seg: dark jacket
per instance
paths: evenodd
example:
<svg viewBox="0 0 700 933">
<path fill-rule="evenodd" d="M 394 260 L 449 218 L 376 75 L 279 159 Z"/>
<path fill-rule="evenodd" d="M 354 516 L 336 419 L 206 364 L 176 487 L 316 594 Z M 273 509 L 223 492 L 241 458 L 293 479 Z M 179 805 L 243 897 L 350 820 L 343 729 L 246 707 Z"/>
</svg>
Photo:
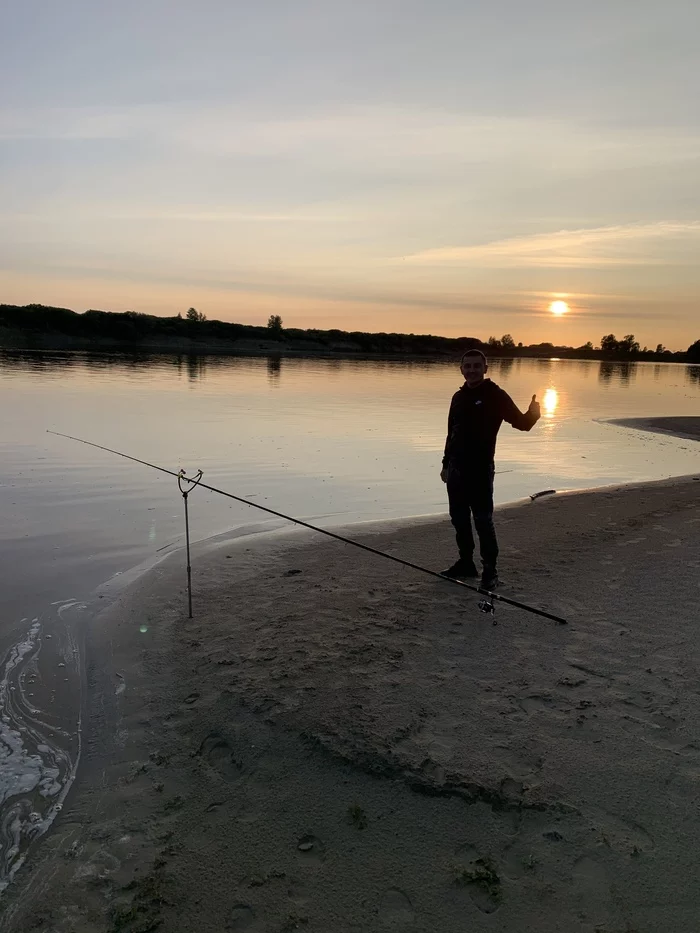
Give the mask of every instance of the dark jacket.
<svg viewBox="0 0 700 933">
<path fill-rule="evenodd" d="M 498 432 L 504 420 L 520 431 L 530 431 L 539 417 L 530 411 L 522 413 L 505 391 L 489 379 L 484 379 L 477 387 L 469 388 L 465 383 L 454 395 L 451 402 L 448 419 L 448 430 L 443 461 L 443 468 L 451 463 L 457 466 L 485 466 L 493 463 Z"/>
</svg>

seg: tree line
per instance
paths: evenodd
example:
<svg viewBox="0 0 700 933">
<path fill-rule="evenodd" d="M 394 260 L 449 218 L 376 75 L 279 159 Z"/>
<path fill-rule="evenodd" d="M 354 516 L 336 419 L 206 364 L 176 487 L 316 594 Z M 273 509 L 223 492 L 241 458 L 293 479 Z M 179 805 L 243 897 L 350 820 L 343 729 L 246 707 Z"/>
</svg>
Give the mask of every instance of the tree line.
<svg viewBox="0 0 700 933">
<path fill-rule="evenodd" d="M 600 344 L 597 348 L 590 341 L 579 347 L 574 348 L 568 347 L 561 348 L 547 343 L 525 346 L 521 343 L 516 344 L 513 338 L 509 333 L 500 338 L 489 337 L 486 346 L 489 352 L 504 355 L 519 355 L 520 351 L 528 351 L 534 349 L 542 350 L 548 348 L 575 352 L 577 356 L 586 358 L 591 356 L 602 359 L 621 360 L 643 360 L 700 362 L 700 340 L 695 341 L 686 351 L 671 351 L 659 342 L 653 350 L 646 346 L 642 347 L 633 334 L 629 334 L 618 340 L 613 333 L 601 337 Z"/>
<path fill-rule="evenodd" d="M 64 340 L 66 346 L 81 344 L 110 345 L 138 349 L 141 344 L 151 349 L 185 343 L 195 352 L 201 346 L 216 344 L 216 349 L 245 352 L 251 350 L 376 354 L 386 356 L 413 356 L 452 357 L 474 347 L 492 356 L 520 357 L 671 361 L 700 363 L 700 339 L 691 344 L 686 351 L 670 351 L 660 343 L 653 349 L 642 347 L 632 333 L 618 340 L 614 334 L 603 335 L 597 348 L 591 341 L 577 347 L 557 345 L 547 342 L 525 345 L 508 333 L 499 338 L 492 336 L 485 341 L 475 337 L 452 338 L 422 334 L 350 332 L 337 329 L 314 329 L 284 328 L 281 315 L 270 315 L 266 327 L 211 320 L 194 307 L 169 318 L 131 311 L 113 312 L 94 310 L 77 313 L 69 309 L 33 304 L 22 306 L 0 304 L 0 346 L 46 346 L 48 337 L 52 338 L 54 346 Z"/>
</svg>

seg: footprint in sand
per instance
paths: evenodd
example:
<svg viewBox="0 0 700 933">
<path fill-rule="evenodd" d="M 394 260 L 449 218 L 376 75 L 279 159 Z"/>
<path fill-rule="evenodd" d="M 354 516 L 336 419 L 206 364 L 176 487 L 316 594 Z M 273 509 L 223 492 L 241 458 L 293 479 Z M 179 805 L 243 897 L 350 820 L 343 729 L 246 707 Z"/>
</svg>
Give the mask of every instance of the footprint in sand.
<svg viewBox="0 0 700 933">
<path fill-rule="evenodd" d="M 584 855 L 577 860 L 573 867 L 573 882 L 581 902 L 588 914 L 590 910 L 590 919 L 596 923 L 596 929 L 600 929 L 599 924 L 607 924 L 612 919 L 610 915 L 611 882 L 603 865 L 588 855 Z"/>
<path fill-rule="evenodd" d="M 571 713 L 574 704 L 567 698 L 563 698 L 553 694 L 547 694 L 533 694 L 518 699 L 517 702 L 521 709 L 528 714 L 537 714 L 541 712 L 546 712 L 558 717 L 564 717 Z"/>
<path fill-rule="evenodd" d="M 385 891 L 382 897 L 379 913 L 379 919 L 382 924 L 391 925 L 392 929 L 400 930 L 413 923 L 415 915 L 411 902 L 408 896 L 398 888 L 393 887 Z"/>
<path fill-rule="evenodd" d="M 460 888 L 466 891 L 474 904 L 481 912 L 488 914 L 494 913 L 500 906 L 502 902 L 501 880 L 494 862 L 489 858 L 481 856 L 472 844 L 467 844 L 460 847 L 457 851 L 457 858 L 455 884 Z"/>
<path fill-rule="evenodd" d="M 79 864 L 74 874 L 74 879 L 77 881 L 105 879 L 108 876 L 117 872 L 121 866 L 121 862 L 114 855 L 99 846 L 88 858 Z M 89 843 L 80 854 L 84 856 L 86 849 L 90 848 Z"/>
<path fill-rule="evenodd" d="M 227 931 L 242 931 L 248 929 L 252 924 L 255 918 L 254 912 L 252 908 L 245 904 L 237 904 L 232 909 L 230 918 L 226 925 Z"/>
<path fill-rule="evenodd" d="M 669 715 L 661 708 L 633 698 L 627 698 L 616 704 L 617 710 L 626 727 L 637 733 L 643 742 L 657 749 L 692 758 L 700 757 L 700 748 L 678 733 L 679 720 Z"/>
<path fill-rule="evenodd" d="M 226 740 L 219 733 L 210 733 L 201 743 L 198 753 L 205 761 L 225 778 L 232 779 L 240 776 L 241 764 L 236 761 L 232 748 Z"/>
<path fill-rule="evenodd" d="M 259 820 L 261 815 L 257 810 L 245 810 L 237 817 L 237 821 L 242 824 L 247 825 L 253 824 Z"/>
<path fill-rule="evenodd" d="M 316 837 L 310 834 L 301 837 L 298 842 L 297 846 L 297 850 L 302 858 L 306 861 L 313 862 L 319 862 L 323 859 L 325 848 L 322 842 Z"/>
<path fill-rule="evenodd" d="M 586 814 L 590 822 L 591 835 L 596 834 L 594 840 L 597 844 L 602 841 L 607 847 L 624 855 L 636 855 L 649 852 L 655 848 L 654 840 L 644 826 L 633 820 L 621 817 L 607 811 L 593 811 Z"/>
<path fill-rule="evenodd" d="M 658 724 L 640 717 L 627 714 L 623 714 L 621 718 L 625 721 L 626 726 L 638 734 L 640 739 L 647 745 L 662 751 L 692 759 L 700 759 L 700 747 L 682 737 L 678 737 L 674 731 L 674 727 L 665 728 Z"/>
<path fill-rule="evenodd" d="M 590 894 L 598 897 L 609 893 L 610 883 L 604 868 L 599 862 L 586 855 L 578 858 L 573 867 L 574 880 L 578 887 Z"/>
<path fill-rule="evenodd" d="M 521 801 L 524 793 L 524 786 L 523 782 L 512 777 L 508 776 L 501 780 L 499 786 L 499 794 L 502 800 L 511 801 Z"/>
<path fill-rule="evenodd" d="M 558 710 L 560 705 L 557 699 L 550 694 L 532 694 L 523 698 L 518 701 L 519 705 L 527 712 L 534 712 L 542 709 L 551 710 Z"/>
<path fill-rule="evenodd" d="M 576 677 L 574 678 L 566 676 L 562 676 L 558 681 L 558 685 L 574 689 L 584 685 L 587 683 L 586 679 L 581 677 Z"/>
<path fill-rule="evenodd" d="M 505 851 L 503 863 L 504 875 L 509 879 L 514 880 L 518 880 L 524 876 L 528 870 L 534 871 L 537 861 L 535 857 L 529 852 L 525 851 L 519 846 L 514 846 Z"/>
</svg>

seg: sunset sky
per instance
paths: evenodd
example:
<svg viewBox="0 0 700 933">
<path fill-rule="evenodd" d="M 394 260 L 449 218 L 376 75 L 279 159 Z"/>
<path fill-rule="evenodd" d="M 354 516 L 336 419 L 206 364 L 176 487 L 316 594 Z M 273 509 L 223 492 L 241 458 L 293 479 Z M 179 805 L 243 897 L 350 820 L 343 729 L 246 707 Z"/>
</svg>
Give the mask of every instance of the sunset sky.
<svg viewBox="0 0 700 933">
<path fill-rule="evenodd" d="M 175 314 L 193 305 L 212 318 L 263 324 L 270 313 L 281 313 L 285 325 L 480 336 L 512 334 L 517 342 L 598 343 L 603 333 L 634 334 L 642 344 L 683 349 L 700 337 L 700 4 L 695 0 L 529 0 L 245 0 L 124 0 L 110 4 L 86 0 L 28 0 L 4 5 L 0 33 L 0 301 Z M 566 301 L 569 311 L 556 317 L 548 309 L 553 300 Z"/>
</svg>

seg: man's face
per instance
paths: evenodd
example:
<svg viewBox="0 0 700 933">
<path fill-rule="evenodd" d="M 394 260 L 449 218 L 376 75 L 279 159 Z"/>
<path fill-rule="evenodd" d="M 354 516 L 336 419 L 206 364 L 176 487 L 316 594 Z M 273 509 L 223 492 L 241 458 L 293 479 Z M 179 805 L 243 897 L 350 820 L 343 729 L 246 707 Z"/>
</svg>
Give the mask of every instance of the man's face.
<svg viewBox="0 0 700 933">
<path fill-rule="evenodd" d="M 481 356 L 473 355 L 475 356 L 466 356 L 462 361 L 460 369 L 468 386 L 476 386 L 483 380 L 488 367 Z"/>
</svg>

